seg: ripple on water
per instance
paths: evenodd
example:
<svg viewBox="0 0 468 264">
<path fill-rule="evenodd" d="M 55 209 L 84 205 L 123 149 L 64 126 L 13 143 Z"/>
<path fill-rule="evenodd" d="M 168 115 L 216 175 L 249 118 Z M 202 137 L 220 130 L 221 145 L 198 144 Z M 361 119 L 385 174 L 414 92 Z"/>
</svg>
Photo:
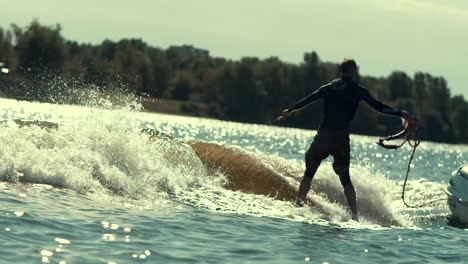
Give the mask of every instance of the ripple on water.
<svg viewBox="0 0 468 264">
<path fill-rule="evenodd" d="M 26 179 L 44 183 L 47 178 L 50 185 L 0 182 L 1 219 L 0 217 L 1 260 L 7 263 L 28 263 L 42 261 L 53 263 L 166 263 L 222 263 L 226 262 L 281 263 L 349 263 L 404 262 L 425 263 L 459 262 L 468 259 L 468 254 L 463 246 L 468 240 L 468 230 L 448 227 L 442 216 L 448 212 L 444 205 L 415 211 L 401 211 L 410 215 L 419 228 L 382 228 L 366 222 L 360 223 L 334 222 L 311 213 L 312 208 L 294 209 L 291 204 L 270 198 L 225 190 L 208 179 L 187 170 L 178 170 L 187 164 L 165 162 L 166 167 L 150 167 L 162 161 L 146 153 L 156 154 L 158 150 L 139 143 L 141 139 L 131 133 L 137 126 L 147 124 L 180 140 L 192 139 L 205 140 L 250 151 L 254 157 L 269 159 L 271 167 L 283 163 L 302 173 L 304 152 L 314 136 L 312 131 L 259 126 L 181 117 L 110 112 L 96 109 L 58 106 L 7 101 L 1 106 L 9 111 L 3 118 L 24 117 L 76 122 L 83 126 L 71 126 L 59 136 L 38 129 L 1 131 L 2 146 L 0 168 L 9 173 L 0 176 Z M 401 178 L 409 155 L 407 149 L 390 153 L 377 148 L 372 137 L 352 136 L 354 179 L 373 190 L 357 195 L 379 196 L 386 187 L 395 190 L 384 201 L 390 201 L 389 212 L 402 210 L 399 201 Z M 410 180 L 409 196 L 417 202 L 439 193 L 434 190 L 442 186 L 436 182 L 446 182 L 453 168 L 466 162 L 467 147 L 428 143 L 424 142 L 418 150 Z M 148 181 L 141 185 L 142 173 L 119 174 L 116 166 L 129 173 L 132 163 L 138 172 L 143 167 L 153 169 L 161 175 L 167 176 L 164 181 Z M 329 159 L 320 173 L 331 179 L 321 181 L 341 196 L 341 190 L 337 178 L 333 178 Z M 92 156 L 94 149 L 102 146 L 114 163 L 106 167 L 101 156 Z M 85 178 L 92 173 L 83 173 L 85 179 L 74 177 L 86 168 L 81 161 L 93 161 L 94 177 Z M 347 215 L 346 209 L 332 203 L 327 203 L 338 214 Z M 13 163 L 15 171 L 2 168 L 17 155 Z M 186 184 L 186 178 L 192 179 L 203 178 L 199 183 Z M 162 194 L 143 199 L 147 193 L 158 191 Z M 86 140 L 92 147 L 79 152 Z M 388 184 L 381 184 L 384 177 L 391 179 Z M 429 224 L 422 224 L 414 216 L 420 217 Z M 58 155 L 54 155 L 66 146 L 70 147 Z M 25 149 L 29 147 L 21 157 L 18 150 Z M 108 174 L 102 173 L 102 167 L 109 169 Z M 137 151 L 139 146 L 149 152 Z M 37 147 L 41 139 L 46 144 Z M 142 194 L 128 198 L 127 194 Z M 129 177 L 136 182 L 124 181 Z M 90 126 L 84 121 L 93 121 Z M 18 171 L 28 166 L 29 170 Z"/>
</svg>

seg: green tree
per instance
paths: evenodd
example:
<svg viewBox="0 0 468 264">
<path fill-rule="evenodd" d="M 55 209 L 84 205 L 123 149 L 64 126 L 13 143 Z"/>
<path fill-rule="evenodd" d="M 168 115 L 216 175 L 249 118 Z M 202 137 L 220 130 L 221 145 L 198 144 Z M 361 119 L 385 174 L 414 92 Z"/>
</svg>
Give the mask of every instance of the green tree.
<svg viewBox="0 0 468 264">
<path fill-rule="evenodd" d="M 2 28 L 0 28 L 0 62 L 5 63 L 6 63 L 8 68 L 15 68 L 16 64 L 16 58 L 13 47 L 13 36 L 11 31 L 9 30 L 5 30 Z"/>
<path fill-rule="evenodd" d="M 393 72 L 389 77 L 389 92 L 390 100 L 397 100 L 401 98 L 413 98 L 414 96 L 412 81 L 404 72 Z"/>
<path fill-rule="evenodd" d="M 186 101 L 190 98 L 191 92 L 194 88 L 195 84 L 195 80 L 193 78 L 190 74 L 190 73 L 182 71 L 180 71 L 175 74 L 174 78 L 171 82 L 170 89 L 168 90 L 170 94 L 170 98 L 172 98 L 178 100 L 182 100 Z"/>
<path fill-rule="evenodd" d="M 30 70 L 34 75 L 44 70 L 60 71 L 64 63 L 66 56 L 66 49 L 64 40 L 60 34 L 61 28 L 59 25 L 52 27 L 40 25 L 38 21 L 34 20 L 30 25 L 23 29 L 15 25 L 12 26 L 15 34 L 16 42 L 15 48 L 18 54 L 19 66 L 25 70 Z"/>
</svg>

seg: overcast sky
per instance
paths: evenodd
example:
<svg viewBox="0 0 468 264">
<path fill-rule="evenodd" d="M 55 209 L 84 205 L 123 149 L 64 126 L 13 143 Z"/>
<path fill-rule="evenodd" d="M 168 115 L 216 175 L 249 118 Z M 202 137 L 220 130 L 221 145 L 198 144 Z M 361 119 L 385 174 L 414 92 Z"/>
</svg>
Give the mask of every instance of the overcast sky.
<svg viewBox="0 0 468 264">
<path fill-rule="evenodd" d="M 464 75 L 468 75 L 468 0 L 274 0 L 137 0 L 131 1 L 109 0 L 0 0 L 0 26 L 7 27 L 12 23 L 27 25 L 34 17 L 44 24 L 61 23 L 65 37 L 82 42 L 99 43 L 106 38 L 114 40 L 133 37 L 140 38 L 153 45 L 165 48 L 171 45 L 190 44 L 210 50 L 212 55 L 236 59 L 245 56 L 269 57 L 275 55 L 288 62 L 300 62 L 305 51 L 317 51 L 322 60 L 336 62 L 345 57 L 354 57 L 359 63 L 362 74 L 379 76 L 386 75 L 395 70 L 402 70 L 412 75 L 417 70 L 445 76 L 454 94 L 463 94 L 468 99 L 468 84 Z"/>
</svg>

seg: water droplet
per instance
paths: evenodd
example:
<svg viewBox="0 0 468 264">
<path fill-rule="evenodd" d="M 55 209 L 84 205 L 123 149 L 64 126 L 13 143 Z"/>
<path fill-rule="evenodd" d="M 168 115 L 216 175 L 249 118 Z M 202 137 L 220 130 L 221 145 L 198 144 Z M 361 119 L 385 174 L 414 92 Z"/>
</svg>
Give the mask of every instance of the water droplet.
<svg viewBox="0 0 468 264">
<path fill-rule="evenodd" d="M 20 217 L 24 215 L 24 212 L 20 211 L 16 212 L 13 213 L 18 217 Z"/>
<path fill-rule="evenodd" d="M 101 223 L 104 228 L 109 228 L 110 227 L 110 223 L 105 221 L 102 221 Z"/>
<path fill-rule="evenodd" d="M 116 235 L 114 234 L 103 234 L 102 237 L 104 240 L 113 241 L 115 241 L 116 237 Z"/>
<path fill-rule="evenodd" d="M 53 252 L 46 250 L 41 250 L 40 254 L 43 256 L 48 257 L 52 256 L 53 254 Z"/>
<path fill-rule="evenodd" d="M 310 257 L 306 257 L 305 260 L 307 262 L 311 261 L 310 260 Z"/>
<path fill-rule="evenodd" d="M 151 254 L 151 252 L 149 250 L 145 250 L 144 253 L 146 256 L 150 256 Z"/>
<path fill-rule="evenodd" d="M 367 253 L 368 251 L 368 249 L 364 249 L 364 252 Z"/>
<path fill-rule="evenodd" d="M 124 230 L 126 232 L 131 232 L 131 228 L 127 227 L 125 227 Z"/>
<path fill-rule="evenodd" d="M 66 239 L 60 238 L 55 238 L 55 241 L 59 243 L 60 244 L 70 244 L 70 241 Z"/>
</svg>

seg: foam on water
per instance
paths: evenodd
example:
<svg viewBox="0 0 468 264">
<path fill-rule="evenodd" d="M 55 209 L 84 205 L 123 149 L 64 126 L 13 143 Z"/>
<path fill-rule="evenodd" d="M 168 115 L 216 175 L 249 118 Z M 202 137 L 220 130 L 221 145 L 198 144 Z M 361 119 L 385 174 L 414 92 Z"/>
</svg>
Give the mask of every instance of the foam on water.
<svg viewBox="0 0 468 264">
<path fill-rule="evenodd" d="M 153 119 L 157 119 L 158 115 L 138 114 L 127 109 L 111 110 L 86 107 L 62 106 L 1 100 L 4 105 L 3 116 L 6 120 L 17 118 L 31 120 L 40 119 L 61 123 L 57 129 L 46 129 L 36 126 L 20 127 L 13 122 L 6 122 L 0 131 L 0 181 L 41 184 L 69 189 L 95 197 L 104 196 L 125 197 L 130 204 L 151 204 L 155 206 L 178 203 L 218 212 L 274 217 L 318 224 L 336 224 L 344 226 L 373 227 L 377 225 L 415 226 L 410 212 L 404 209 L 399 199 L 400 182 L 389 180 L 379 173 L 371 173 L 369 168 L 361 165 L 350 168 L 358 196 L 358 205 L 363 219 L 360 224 L 349 222 L 349 216 L 339 180 L 329 165 L 325 164 L 318 171 L 310 197 L 315 206 L 296 209 L 288 199 L 278 200 L 280 195 L 263 195 L 247 190 L 226 188 L 229 182 L 241 176 L 239 172 L 235 175 L 218 168 L 208 168 L 205 163 L 190 146 L 188 142 L 182 142 L 165 137 L 152 136 L 141 132 L 141 128 Z M 240 156 L 246 160 L 245 169 L 255 168 L 257 172 L 247 175 L 259 184 L 262 180 L 261 176 L 271 176 L 274 181 L 285 182 L 289 189 L 296 189 L 304 168 L 302 162 L 239 147 L 215 145 L 230 155 L 223 162 L 225 167 L 240 166 L 236 161 Z M 408 195 L 415 202 L 426 200 L 426 195 L 440 196 L 441 184 L 420 180 L 409 182 Z M 425 209 L 440 208 L 439 204 Z"/>
<path fill-rule="evenodd" d="M 79 192 L 100 192 L 104 191 L 126 196 L 136 199 L 143 198 L 162 190 L 168 193 L 174 188 L 178 187 L 183 188 L 193 184 L 204 176 L 203 166 L 191 151 L 179 151 L 179 159 L 185 163 L 183 167 L 167 158 L 170 152 L 189 147 L 182 144 L 169 144 L 163 140 L 154 140 L 149 145 L 147 135 L 121 129 L 121 127 L 111 127 L 104 125 L 75 123 L 60 126 L 57 130 L 49 130 L 34 126 L 21 128 L 13 125 L 2 128 L 0 135 L 2 148 L 0 152 L 0 176 L 2 180 L 32 183 L 43 183 L 75 190 Z"/>
<path fill-rule="evenodd" d="M 248 180 L 265 186 L 254 189 L 250 186 L 239 186 L 227 185 L 238 191 L 254 193 L 262 197 L 266 195 L 283 200 L 289 199 L 288 203 L 272 200 L 267 211 L 256 211 L 257 207 L 265 207 L 265 202 L 257 203 L 244 197 L 238 202 L 226 202 L 221 198 L 214 199 L 217 203 L 210 204 L 212 210 L 240 211 L 236 209 L 242 204 L 243 211 L 255 215 L 263 215 L 286 218 L 307 222 L 318 220 L 326 220 L 335 223 L 341 223 L 350 219 L 341 185 L 338 178 L 334 173 L 329 163 L 320 167 L 314 180 L 309 198 L 314 205 L 303 209 L 292 208 L 290 201 L 294 199 L 287 193 L 282 193 L 291 191 L 281 185 L 287 184 L 297 191 L 299 178 L 304 169 L 302 163 L 295 160 L 289 160 L 273 155 L 267 155 L 260 152 L 252 153 L 234 148 L 238 152 L 248 155 L 250 159 L 242 158 L 242 164 L 238 163 L 238 155 L 233 155 L 228 152 L 214 152 L 213 154 L 218 158 L 223 155 L 231 155 L 223 159 L 224 166 L 231 169 L 220 168 L 227 176 L 230 182 L 240 180 L 245 181 L 245 174 L 247 174 Z M 362 166 L 351 167 L 351 172 L 358 196 L 358 205 L 362 217 L 361 222 L 369 224 L 409 226 L 415 226 L 400 200 L 401 183 L 387 179 L 381 174 L 370 173 L 370 169 Z M 440 197 L 444 197 L 441 184 L 419 180 L 409 182 L 409 186 L 416 186 L 416 188 L 408 188 L 408 195 L 417 201 L 423 201 L 426 197 L 414 191 L 419 188 L 425 188 L 425 192 Z M 438 208 L 444 204 L 440 203 L 424 209 Z M 235 208 L 227 208 L 234 204 Z M 229 168 L 236 165 L 236 169 Z M 269 179 L 266 184 L 264 178 Z M 231 162 L 232 157 L 237 157 Z"/>
</svg>

